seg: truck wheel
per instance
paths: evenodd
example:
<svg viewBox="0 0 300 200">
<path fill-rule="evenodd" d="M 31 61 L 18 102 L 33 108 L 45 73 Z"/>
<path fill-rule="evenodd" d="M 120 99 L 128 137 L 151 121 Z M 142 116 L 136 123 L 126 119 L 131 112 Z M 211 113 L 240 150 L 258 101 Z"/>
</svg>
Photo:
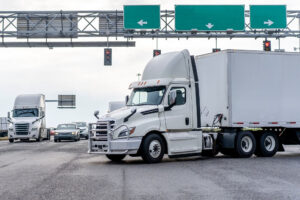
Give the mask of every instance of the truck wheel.
<svg viewBox="0 0 300 200">
<path fill-rule="evenodd" d="M 54 142 L 57 142 L 57 139 L 54 139 Z"/>
<path fill-rule="evenodd" d="M 36 140 L 36 142 L 41 142 L 41 139 L 40 134 Z"/>
<path fill-rule="evenodd" d="M 106 155 L 107 158 L 114 162 L 118 162 L 122 161 L 125 157 L 127 155 L 121 155 L 115 154 L 113 155 Z"/>
<path fill-rule="evenodd" d="M 201 154 L 202 156 L 209 157 L 215 157 L 220 151 L 219 145 L 215 143 L 217 142 L 214 140 L 214 142 L 213 149 L 211 150 L 203 150 Z"/>
<path fill-rule="evenodd" d="M 235 149 L 238 157 L 243 158 L 248 158 L 252 156 L 256 149 L 256 142 L 255 138 L 252 133 L 253 132 L 247 131 L 242 131 L 238 133 L 236 141 L 236 145 Z"/>
<path fill-rule="evenodd" d="M 14 142 L 14 139 L 9 139 L 9 142 L 12 143 Z"/>
<path fill-rule="evenodd" d="M 165 145 L 163 140 L 159 135 L 155 134 L 149 134 L 143 141 L 141 147 L 141 155 L 144 161 L 148 163 L 157 163 L 161 161 L 164 155 L 165 149 Z"/>
<path fill-rule="evenodd" d="M 258 142 L 257 151 L 254 153 L 258 156 L 265 157 L 271 157 L 275 155 L 279 147 L 279 143 L 278 136 L 270 132 L 264 132 L 259 138 Z"/>
</svg>

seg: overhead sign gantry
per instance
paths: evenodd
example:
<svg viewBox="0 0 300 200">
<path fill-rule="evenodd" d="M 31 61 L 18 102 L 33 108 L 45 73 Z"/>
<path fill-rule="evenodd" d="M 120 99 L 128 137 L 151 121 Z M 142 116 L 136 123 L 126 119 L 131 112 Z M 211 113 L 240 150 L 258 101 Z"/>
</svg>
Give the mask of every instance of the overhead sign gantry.
<svg viewBox="0 0 300 200">
<path fill-rule="evenodd" d="M 162 10 L 159 5 L 142 5 L 144 6 L 125 5 L 123 10 L 115 10 L 107 11 L 103 10 L 89 11 L 0 11 L 0 47 L 46 47 L 50 48 L 57 47 L 135 47 L 135 42 L 131 39 L 138 38 L 229 38 L 280 38 L 291 37 L 300 38 L 300 24 L 296 19 L 300 19 L 300 11 L 294 10 L 290 11 L 283 5 L 251 5 L 249 10 L 245 10 L 244 5 L 176 5 L 174 10 Z M 103 41 L 98 39 L 103 37 Z"/>
</svg>

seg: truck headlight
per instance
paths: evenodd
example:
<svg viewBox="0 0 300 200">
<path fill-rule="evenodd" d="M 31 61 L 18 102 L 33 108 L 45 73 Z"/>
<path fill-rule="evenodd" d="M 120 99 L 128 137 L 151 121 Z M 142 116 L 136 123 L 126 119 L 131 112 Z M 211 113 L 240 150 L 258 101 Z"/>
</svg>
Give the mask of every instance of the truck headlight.
<svg viewBox="0 0 300 200">
<path fill-rule="evenodd" d="M 75 133 L 77 132 L 72 132 L 73 135 L 77 134 Z"/>
<path fill-rule="evenodd" d="M 134 133 L 135 129 L 135 127 L 131 127 L 130 129 L 129 127 L 129 132 L 127 129 L 120 132 L 118 136 L 119 137 L 126 137 Z"/>
<path fill-rule="evenodd" d="M 13 128 L 9 128 L 9 131 L 12 132 L 15 130 Z"/>
</svg>

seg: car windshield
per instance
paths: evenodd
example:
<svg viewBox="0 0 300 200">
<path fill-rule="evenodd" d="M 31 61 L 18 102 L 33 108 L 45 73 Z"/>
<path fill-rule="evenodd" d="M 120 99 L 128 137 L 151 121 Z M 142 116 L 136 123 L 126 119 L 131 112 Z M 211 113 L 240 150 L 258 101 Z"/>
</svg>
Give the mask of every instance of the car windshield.
<svg viewBox="0 0 300 200">
<path fill-rule="evenodd" d="M 13 111 L 13 117 L 38 117 L 38 109 L 16 109 L 14 110 Z"/>
<path fill-rule="evenodd" d="M 76 129 L 76 125 L 74 124 L 62 124 L 58 125 L 57 129 L 60 130 L 72 129 Z"/>
<path fill-rule="evenodd" d="M 139 88 L 135 88 L 131 94 L 131 95 L 127 104 L 127 106 L 131 106 L 148 105 L 159 105 L 161 102 L 163 98 L 166 88 L 163 86 L 156 86 L 158 87 Z"/>
<path fill-rule="evenodd" d="M 79 127 L 86 127 L 87 126 L 85 122 L 78 122 L 75 124 Z"/>
</svg>

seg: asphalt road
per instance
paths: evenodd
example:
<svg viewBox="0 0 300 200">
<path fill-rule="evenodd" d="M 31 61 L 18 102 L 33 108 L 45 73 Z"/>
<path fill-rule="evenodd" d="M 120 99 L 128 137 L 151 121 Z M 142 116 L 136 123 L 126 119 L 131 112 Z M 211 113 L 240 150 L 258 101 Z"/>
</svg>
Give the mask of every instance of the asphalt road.
<svg viewBox="0 0 300 200">
<path fill-rule="evenodd" d="M 45 199 L 54 200 L 58 199 L 95 200 L 103 199 L 107 200 L 114 199 L 160 199 L 164 200 L 169 199 L 247 199 L 264 200 L 273 199 L 300 199 L 300 146 L 288 146 L 286 152 L 277 154 L 274 158 L 262 158 L 254 157 L 247 159 L 230 158 L 220 154 L 215 158 L 204 158 L 198 157 L 179 159 L 170 159 L 166 157 L 161 164 L 144 164 L 140 158 L 127 157 L 123 163 L 118 164 L 110 162 L 105 156 L 91 155 L 87 154 L 87 140 L 82 140 L 78 142 L 68 142 L 56 143 L 45 141 L 39 143 L 31 142 L 9 144 L 7 141 L 0 141 L 0 199 L 40 200 Z"/>
</svg>

